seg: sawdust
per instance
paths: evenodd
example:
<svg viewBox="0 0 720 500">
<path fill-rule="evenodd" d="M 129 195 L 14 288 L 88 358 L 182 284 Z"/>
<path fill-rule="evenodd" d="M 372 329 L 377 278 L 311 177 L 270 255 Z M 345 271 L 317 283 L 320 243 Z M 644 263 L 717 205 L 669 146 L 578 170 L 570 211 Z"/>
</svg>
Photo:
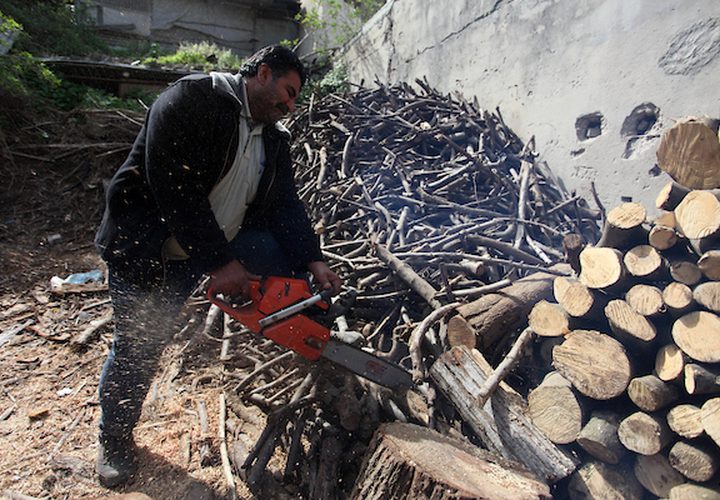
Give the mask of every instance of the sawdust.
<svg viewBox="0 0 720 500">
<path fill-rule="evenodd" d="M 218 429 L 218 401 L 224 385 L 220 372 L 220 343 L 204 339 L 194 345 L 194 352 L 184 352 L 183 368 L 168 374 L 184 338 L 169 348 L 159 366 L 158 380 L 148 399 L 135 435 L 142 467 L 132 482 L 114 492 L 100 486 L 94 475 L 98 416 L 97 381 L 112 338 L 112 323 L 100 329 L 85 348 L 76 348 L 70 341 L 92 322 L 108 312 L 107 292 L 55 296 L 50 293 L 50 278 L 104 268 L 91 243 L 103 208 L 103 180 L 108 179 L 126 153 L 128 148 L 98 154 L 92 147 L 73 150 L 72 145 L 106 141 L 131 143 L 138 126 L 113 112 L 82 115 L 56 113 L 49 117 L 14 117 L 13 131 L 3 130 L 7 143 L 0 148 L 2 174 L 6 182 L 0 193 L 0 457 L 0 494 L 17 493 L 39 498 L 113 498 L 128 492 L 142 492 L 155 499 L 200 498 L 230 498 L 220 464 Z M 250 444 L 259 437 L 265 417 L 256 407 L 245 409 L 257 418 L 242 421 L 231 413 L 226 426 L 236 434 L 241 433 Z M 207 406 L 208 432 L 202 433 L 197 408 L 200 400 Z M 253 496 L 238 478 L 237 494 L 241 499 Z M 209 446 L 208 458 L 201 464 L 199 449 L 206 442 Z M 273 498 L 290 497 L 281 487 L 271 492 Z M 91 123 L 92 137 L 87 134 Z"/>
</svg>

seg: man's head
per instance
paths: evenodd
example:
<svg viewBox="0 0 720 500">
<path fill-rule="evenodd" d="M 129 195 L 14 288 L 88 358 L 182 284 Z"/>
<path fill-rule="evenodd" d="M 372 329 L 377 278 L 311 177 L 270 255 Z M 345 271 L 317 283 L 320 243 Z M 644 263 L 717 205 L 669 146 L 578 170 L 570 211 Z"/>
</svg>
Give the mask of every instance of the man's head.
<svg viewBox="0 0 720 500">
<path fill-rule="evenodd" d="M 244 76 L 247 83 L 248 104 L 252 118 L 261 123 L 270 124 L 274 123 L 295 109 L 295 101 L 305 80 L 305 71 L 303 65 L 294 52 L 279 45 L 272 45 L 262 49 L 249 58 L 240 69 L 240 74 Z"/>
</svg>

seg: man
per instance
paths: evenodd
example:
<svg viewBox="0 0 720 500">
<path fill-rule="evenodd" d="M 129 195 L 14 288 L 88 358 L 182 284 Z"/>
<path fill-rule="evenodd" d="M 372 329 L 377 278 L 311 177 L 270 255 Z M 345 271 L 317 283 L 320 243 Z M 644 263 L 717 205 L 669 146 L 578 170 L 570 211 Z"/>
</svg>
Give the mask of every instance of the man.
<svg viewBox="0 0 720 500">
<path fill-rule="evenodd" d="M 292 51 L 277 45 L 264 48 L 245 62 L 238 75 L 216 73 L 184 77 L 160 95 L 152 107 L 128 157 L 113 178 L 107 190 L 106 210 L 95 242 L 108 267 L 110 292 L 114 309 L 115 331 L 112 348 L 103 368 L 99 386 L 101 413 L 97 470 L 101 483 L 109 488 L 125 482 L 136 470 L 133 433 L 160 354 L 170 335 L 169 325 L 203 273 L 210 276 L 209 286 L 227 296 L 248 296 L 251 273 L 266 275 L 288 275 L 309 270 L 318 286 L 338 292 L 342 282 L 323 260 L 317 240 L 294 185 L 289 149 L 289 132 L 276 121 L 295 109 L 295 102 L 305 78 L 303 65 Z"/>
</svg>

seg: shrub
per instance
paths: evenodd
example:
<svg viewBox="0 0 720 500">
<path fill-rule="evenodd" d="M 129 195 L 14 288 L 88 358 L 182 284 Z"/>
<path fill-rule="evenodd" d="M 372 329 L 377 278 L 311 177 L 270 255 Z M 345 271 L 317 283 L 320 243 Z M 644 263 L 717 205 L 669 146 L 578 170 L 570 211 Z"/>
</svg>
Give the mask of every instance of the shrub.
<svg viewBox="0 0 720 500">
<path fill-rule="evenodd" d="M 174 54 L 157 57 L 146 58 L 142 63 L 147 64 L 174 65 L 189 67 L 200 70 L 207 71 L 219 69 L 236 71 L 242 65 L 242 59 L 236 55 L 231 50 L 221 48 L 213 43 L 205 42 L 195 43 L 187 42 L 183 42 Z"/>
</svg>

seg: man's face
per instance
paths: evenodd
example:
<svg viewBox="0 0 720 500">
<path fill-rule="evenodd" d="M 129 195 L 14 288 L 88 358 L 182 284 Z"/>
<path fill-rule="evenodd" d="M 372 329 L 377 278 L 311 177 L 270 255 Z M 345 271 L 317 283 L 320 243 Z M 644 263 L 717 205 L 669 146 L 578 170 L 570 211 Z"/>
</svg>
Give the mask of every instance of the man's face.
<svg viewBox="0 0 720 500">
<path fill-rule="evenodd" d="M 299 93 L 301 85 L 299 74 L 292 69 L 283 75 L 275 77 L 267 65 L 262 64 L 258 70 L 257 77 L 257 86 L 253 95 L 249 95 L 251 114 L 254 120 L 266 124 L 273 124 L 295 109 L 295 101 Z"/>
</svg>

